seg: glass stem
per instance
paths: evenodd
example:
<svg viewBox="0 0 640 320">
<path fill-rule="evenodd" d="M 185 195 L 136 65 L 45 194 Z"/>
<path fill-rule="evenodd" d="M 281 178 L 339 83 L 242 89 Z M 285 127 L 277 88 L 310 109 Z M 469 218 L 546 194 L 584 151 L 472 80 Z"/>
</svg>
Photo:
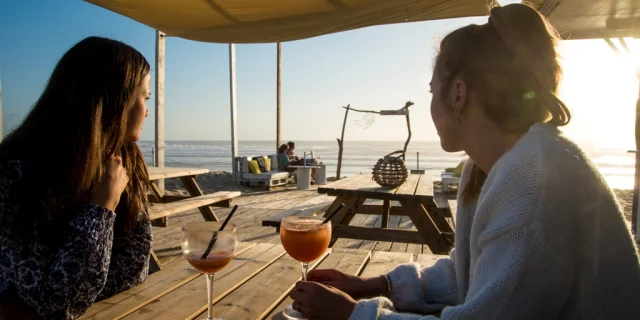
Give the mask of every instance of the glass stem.
<svg viewBox="0 0 640 320">
<path fill-rule="evenodd" d="M 207 320 L 213 320 L 212 313 L 212 308 L 213 290 L 213 286 L 214 274 L 206 274 L 207 286 L 207 293 L 208 301 L 207 299 L 208 313 Z"/>
<path fill-rule="evenodd" d="M 308 265 L 308 263 L 301 263 L 302 271 L 302 281 L 307 281 Z"/>
</svg>

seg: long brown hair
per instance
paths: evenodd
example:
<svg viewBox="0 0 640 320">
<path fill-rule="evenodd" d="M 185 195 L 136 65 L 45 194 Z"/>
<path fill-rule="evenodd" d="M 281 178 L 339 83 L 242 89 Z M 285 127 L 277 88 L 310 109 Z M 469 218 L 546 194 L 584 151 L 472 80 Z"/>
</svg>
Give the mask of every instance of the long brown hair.
<svg viewBox="0 0 640 320">
<path fill-rule="evenodd" d="M 503 7 L 496 6 L 491 9 L 488 23 L 481 25 L 470 25 L 456 30 L 446 36 L 441 42 L 439 53 L 436 59 L 435 69 L 443 84 L 442 95 L 447 95 L 454 80 L 458 79 L 463 80 L 479 99 L 485 115 L 499 125 L 506 132 L 524 133 L 535 123 L 545 122 L 557 126 L 567 125 L 571 118 L 571 112 L 557 96 L 558 85 L 562 74 L 555 46 L 560 37 L 545 17 L 527 4 L 511 4 Z M 468 201 L 477 197 L 488 175 L 475 165 L 472 169 L 469 181 L 462 189 L 462 200 Z"/>
<path fill-rule="evenodd" d="M 124 228 L 132 226 L 137 220 L 140 212 L 146 212 L 148 175 L 144 158 L 136 143 L 125 140 L 129 116 L 134 105 L 139 86 L 150 70 L 150 65 L 139 51 L 121 42 L 99 37 L 89 37 L 76 44 L 64 54 L 57 64 L 42 94 L 20 126 L 13 130 L 0 145 L 0 154 L 3 159 L 19 159 L 27 165 L 24 179 L 29 182 L 29 198 L 33 200 L 34 210 L 23 210 L 22 218 L 28 220 L 39 219 L 43 221 L 68 220 L 75 216 L 79 207 L 89 202 L 91 195 L 101 178 L 107 160 L 114 154 L 122 156 L 124 166 L 130 179 L 116 211 L 118 215 L 117 224 Z"/>
</svg>

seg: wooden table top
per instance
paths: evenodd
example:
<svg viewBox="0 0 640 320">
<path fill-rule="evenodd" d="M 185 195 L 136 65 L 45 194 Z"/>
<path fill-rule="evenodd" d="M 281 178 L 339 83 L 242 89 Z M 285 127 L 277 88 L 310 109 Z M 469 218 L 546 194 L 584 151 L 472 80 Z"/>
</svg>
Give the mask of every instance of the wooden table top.
<svg viewBox="0 0 640 320">
<path fill-rule="evenodd" d="M 153 180 L 173 178 L 181 177 L 186 176 L 191 176 L 195 175 L 206 174 L 210 172 L 210 170 L 205 168 L 188 168 L 184 167 L 180 168 L 172 167 L 148 167 L 149 176 L 149 180 Z"/>
<path fill-rule="evenodd" d="M 341 196 L 345 195 L 384 200 L 406 200 L 433 201 L 433 181 L 431 177 L 423 174 L 410 174 L 404 184 L 396 188 L 380 187 L 372 178 L 372 174 L 361 174 L 345 178 L 331 183 L 324 186 L 318 187 L 318 193 L 325 194 L 332 196 Z"/>
<path fill-rule="evenodd" d="M 259 244 L 241 243 L 235 258 L 229 265 L 215 275 L 213 316 L 228 319 L 283 319 L 280 312 L 292 302 L 288 297 L 289 292 L 300 278 L 300 263 L 289 257 L 281 245 L 263 243 Z M 206 313 L 207 298 L 205 277 L 188 264 L 186 260 L 180 259 L 148 277 L 144 283 L 134 288 L 94 304 L 80 319 L 89 319 L 205 319 Z M 421 254 L 413 261 L 411 253 L 383 252 L 373 252 L 368 250 L 339 248 L 327 250 L 323 257 L 310 264 L 310 268 L 334 268 L 347 273 L 369 277 L 386 273 L 400 264 L 416 261 L 426 266 L 432 265 L 440 256 L 428 254 Z"/>
</svg>

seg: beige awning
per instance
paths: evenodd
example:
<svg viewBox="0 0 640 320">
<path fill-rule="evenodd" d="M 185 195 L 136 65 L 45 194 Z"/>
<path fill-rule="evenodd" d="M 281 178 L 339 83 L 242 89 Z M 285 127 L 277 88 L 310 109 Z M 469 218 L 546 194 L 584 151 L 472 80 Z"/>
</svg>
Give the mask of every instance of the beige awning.
<svg viewBox="0 0 640 320">
<path fill-rule="evenodd" d="M 487 0 L 283 0 L 85 0 L 135 20 L 169 35 L 197 41 L 225 43 L 258 43 L 291 41 L 370 26 L 399 23 L 486 15 L 488 11 Z"/>
<path fill-rule="evenodd" d="M 629 37 L 640 37 L 640 3 L 636 0 L 535 0 L 530 2 L 536 3 L 539 9 L 548 16 L 551 22 L 561 34 L 564 39 L 583 39 Z"/>
</svg>

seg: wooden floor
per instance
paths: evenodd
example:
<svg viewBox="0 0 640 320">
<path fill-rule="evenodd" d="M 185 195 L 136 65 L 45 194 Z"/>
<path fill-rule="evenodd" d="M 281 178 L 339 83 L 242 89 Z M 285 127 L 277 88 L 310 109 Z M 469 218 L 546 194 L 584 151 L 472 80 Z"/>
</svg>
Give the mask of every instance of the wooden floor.
<svg viewBox="0 0 640 320">
<path fill-rule="evenodd" d="M 307 190 L 297 190 L 292 188 L 278 190 L 250 193 L 234 199 L 233 204 L 240 206 L 230 221 L 237 225 L 239 241 L 280 244 L 280 238 L 274 227 L 262 227 L 262 220 L 290 209 L 306 209 L 312 206 L 320 208 L 329 206 L 335 197 L 319 195 L 315 189 Z M 204 220 L 198 210 L 189 213 L 171 216 L 168 222 L 168 227 L 153 227 L 153 247 L 160 261 L 164 264 L 179 258 L 181 254 L 180 242 L 181 228 L 184 224 Z M 348 239 L 338 239 L 333 248 L 359 248 L 377 251 L 398 252 L 408 252 L 415 255 L 423 253 L 431 253 L 427 245 Z M 350 225 L 363 226 L 381 226 L 380 215 L 369 215 L 357 214 Z M 403 216 L 390 216 L 388 228 L 415 230 L 409 217 Z M 218 208 L 214 210 L 219 219 L 225 219 L 231 209 L 225 208 Z M 377 204 L 374 202 L 368 202 L 365 204 Z"/>
</svg>

